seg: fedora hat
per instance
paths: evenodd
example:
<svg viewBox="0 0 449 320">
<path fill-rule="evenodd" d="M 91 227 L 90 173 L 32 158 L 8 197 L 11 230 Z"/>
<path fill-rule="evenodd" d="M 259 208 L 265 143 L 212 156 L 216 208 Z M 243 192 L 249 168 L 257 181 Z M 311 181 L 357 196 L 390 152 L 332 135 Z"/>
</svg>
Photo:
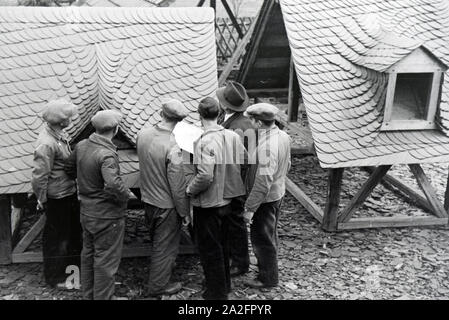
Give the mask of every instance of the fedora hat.
<svg viewBox="0 0 449 320">
<path fill-rule="evenodd" d="M 237 112 L 241 112 L 245 111 L 249 104 L 249 97 L 244 87 L 239 82 L 230 81 L 225 87 L 221 87 L 217 90 L 216 94 L 219 101 L 222 106 L 227 109 L 230 109 Z"/>
</svg>

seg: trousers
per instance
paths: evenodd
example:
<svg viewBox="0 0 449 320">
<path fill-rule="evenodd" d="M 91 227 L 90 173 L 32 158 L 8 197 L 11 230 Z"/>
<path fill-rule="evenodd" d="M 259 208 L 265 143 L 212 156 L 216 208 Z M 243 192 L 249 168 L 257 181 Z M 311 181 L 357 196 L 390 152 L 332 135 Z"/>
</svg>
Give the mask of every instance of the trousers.
<svg viewBox="0 0 449 320">
<path fill-rule="evenodd" d="M 253 250 L 258 262 L 258 268 L 259 272 L 258 276 L 258 280 L 268 286 L 278 286 L 278 262 L 277 258 L 278 250 L 278 233 L 277 228 L 281 203 L 283 199 L 276 201 L 262 204 L 255 213 L 253 217 L 253 221 L 250 228 L 251 234 L 251 239 Z"/>
<path fill-rule="evenodd" d="M 115 275 L 118 269 L 121 259 L 125 229 L 125 218 L 113 219 L 100 219 L 81 215 L 81 222 L 83 230 L 83 247 L 81 255 L 81 285 L 84 299 L 89 300 L 111 300 L 114 294 L 115 280 Z"/>
<path fill-rule="evenodd" d="M 76 194 L 59 199 L 47 199 L 46 221 L 44 227 L 42 236 L 43 256 L 43 272 L 46 283 L 53 286 L 60 282 L 64 282 L 67 276 L 65 273 L 67 266 L 72 265 L 80 266 L 80 255 L 82 244 L 79 204 Z"/>
<path fill-rule="evenodd" d="M 148 283 L 149 293 L 155 293 L 164 289 L 169 283 L 171 276 L 179 250 L 179 246 L 181 233 L 181 218 L 178 214 L 175 208 L 168 209 L 164 209 L 145 203 L 145 218 L 150 234 L 151 247 L 149 271 L 149 279 Z"/>
<path fill-rule="evenodd" d="M 245 222 L 243 218 L 244 204 L 244 198 L 233 198 L 231 204 L 231 213 L 229 216 L 229 243 L 231 266 L 243 271 L 247 272 L 249 268 L 249 260 L 248 237 L 247 227 Z"/>
<path fill-rule="evenodd" d="M 228 236 L 230 205 L 209 208 L 193 207 L 194 221 L 194 231 L 201 263 L 205 277 L 206 290 L 203 294 L 203 298 L 207 300 L 226 300 L 231 289 L 230 271 L 229 262 L 229 247 Z"/>
</svg>

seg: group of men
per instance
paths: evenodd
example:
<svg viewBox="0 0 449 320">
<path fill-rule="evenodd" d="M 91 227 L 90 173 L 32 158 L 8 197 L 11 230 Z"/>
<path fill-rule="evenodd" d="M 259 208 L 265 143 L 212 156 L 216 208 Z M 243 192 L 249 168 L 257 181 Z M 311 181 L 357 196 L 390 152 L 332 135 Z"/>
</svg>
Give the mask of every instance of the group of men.
<svg viewBox="0 0 449 320">
<path fill-rule="evenodd" d="M 279 108 L 267 103 L 250 104 L 246 90 L 240 83 L 230 81 L 228 85 L 217 90 L 217 98 L 207 97 L 201 100 L 197 108 L 203 131 L 194 144 L 193 161 L 187 161 L 173 134 L 176 125 L 188 115 L 189 111 L 180 101 L 173 99 L 164 102 L 160 112 L 162 120 L 157 126 L 142 129 L 137 136 L 137 149 L 140 171 L 140 191 L 151 241 L 151 246 L 147 292 L 149 296 L 173 294 L 182 289 L 182 283 L 170 281 L 178 252 L 182 225 L 193 224 L 193 234 L 204 273 L 203 299 L 227 299 L 231 289 L 231 277 L 248 273 L 250 262 L 248 248 L 247 224 L 250 224 L 251 242 L 258 266 L 258 278 L 246 281 L 247 285 L 257 288 L 278 286 L 277 253 L 278 249 L 277 226 L 282 199 L 285 193 L 285 179 L 290 166 L 290 137 L 274 123 Z M 125 228 L 125 209 L 130 195 L 121 178 L 117 149 L 111 139 L 117 134 L 122 115 L 117 111 L 109 110 L 100 111 L 90 120 L 96 132 L 71 150 L 64 132 L 76 110 L 72 104 L 58 100 L 49 103 L 43 115 L 47 125 L 39 136 L 34 157 L 35 163 L 32 178 L 32 186 L 38 200 L 38 208 L 46 211 L 47 218 L 43 236 L 44 274 L 47 284 L 54 286 L 63 286 L 65 266 L 76 263 L 82 243 L 81 262 L 81 286 L 84 299 L 114 299 L 114 278 L 120 262 Z"/>
</svg>

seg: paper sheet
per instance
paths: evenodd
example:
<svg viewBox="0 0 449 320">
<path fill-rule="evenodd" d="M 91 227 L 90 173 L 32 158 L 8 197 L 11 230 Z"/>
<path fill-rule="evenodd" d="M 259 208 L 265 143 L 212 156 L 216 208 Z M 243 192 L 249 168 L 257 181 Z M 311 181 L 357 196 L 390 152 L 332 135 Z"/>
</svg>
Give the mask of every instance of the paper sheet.
<svg viewBox="0 0 449 320">
<path fill-rule="evenodd" d="M 194 143 L 200 136 L 204 131 L 200 128 L 191 124 L 182 121 L 178 123 L 173 131 L 176 141 L 180 148 L 190 153 L 194 154 Z"/>
</svg>

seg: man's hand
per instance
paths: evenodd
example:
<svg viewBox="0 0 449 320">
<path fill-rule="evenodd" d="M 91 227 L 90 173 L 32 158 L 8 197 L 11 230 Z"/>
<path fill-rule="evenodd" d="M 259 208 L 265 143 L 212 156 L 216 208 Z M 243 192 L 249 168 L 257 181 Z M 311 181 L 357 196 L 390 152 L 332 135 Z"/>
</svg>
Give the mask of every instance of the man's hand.
<svg viewBox="0 0 449 320">
<path fill-rule="evenodd" d="M 36 208 L 37 212 L 45 212 L 47 208 L 47 203 L 42 203 L 38 200 Z"/>
<path fill-rule="evenodd" d="M 191 223 L 191 219 L 190 215 L 187 215 L 183 217 L 182 220 L 182 224 L 183 226 L 187 226 Z"/>
<path fill-rule="evenodd" d="M 245 210 L 243 214 L 243 218 L 246 224 L 247 223 L 252 224 L 252 220 L 253 218 L 254 212 L 249 211 Z"/>
</svg>

